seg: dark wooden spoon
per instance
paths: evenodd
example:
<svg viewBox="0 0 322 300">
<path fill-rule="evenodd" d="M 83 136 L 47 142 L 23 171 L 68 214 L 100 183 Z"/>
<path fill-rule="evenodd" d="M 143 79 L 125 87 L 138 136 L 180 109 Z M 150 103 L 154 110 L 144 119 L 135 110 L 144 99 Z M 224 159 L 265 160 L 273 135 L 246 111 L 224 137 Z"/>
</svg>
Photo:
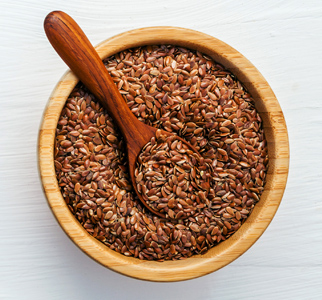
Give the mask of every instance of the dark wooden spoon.
<svg viewBox="0 0 322 300">
<path fill-rule="evenodd" d="M 99 56 L 94 48 L 84 33 L 74 20 L 70 16 L 63 12 L 59 11 L 54 11 L 48 14 L 44 22 L 45 31 L 48 38 L 53 47 L 64 61 L 87 88 L 91 91 L 104 107 L 115 122 L 123 135 L 125 139 L 127 151 L 130 177 L 134 188 L 139 198 L 146 208 L 161 217 L 166 218 L 164 214 L 154 210 L 145 202 L 141 195 L 137 190 L 137 186 L 134 174 L 137 158 L 141 150 L 156 134 L 156 128 L 146 125 L 138 120 L 130 110 L 122 97 Z M 176 137 L 189 147 L 193 151 L 198 153 L 196 149 L 180 137 Z M 162 134 L 172 135 L 169 133 L 162 130 Z"/>
</svg>

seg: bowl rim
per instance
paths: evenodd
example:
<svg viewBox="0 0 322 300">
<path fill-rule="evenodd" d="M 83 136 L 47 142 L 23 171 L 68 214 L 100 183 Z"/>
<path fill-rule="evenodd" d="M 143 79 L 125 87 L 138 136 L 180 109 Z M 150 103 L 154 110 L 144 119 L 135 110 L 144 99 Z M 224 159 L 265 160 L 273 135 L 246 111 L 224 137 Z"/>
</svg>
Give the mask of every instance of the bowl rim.
<svg viewBox="0 0 322 300">
<path fill-rule="evenodd" d="M 171 44 L 185 47 L 199 51 L 210 56 L 234 74 L 250 92 L 255 101 L 256 107 L 263 121 L 266 136 L 269 135 L 272 141 L 268 142 L 269 158 L 269 167 L 266 186 L 260 200 L 256 205 L 252 213 L 238 231 L 225 241 L 212 248 L 205 255 L 197 255 L 184 260 L 159 262 L 151 261 L 142 261 L 136 258 L 127 257 L 112 250 L 89 234 L 80 224 L 69 210 L 61 194 L 55 174 L 54 159 L 54 146 L 55 132 L 59 116 L 67 98 L 79 79 L 69 70 L 62 77 L 52 92 L 44 111 L 38 137 L 38 167 L 42 185 L 47 201 L 58 223 L 73 242 L 90 257 L 107 268 L 130 277 L 151 281 L 161 281 L 165 282 L 186 280 L 196 278 L 218 270 L 233 261 L 249 249 L 264 232 L 273 218 L 282 199 L 287 180 L 289 165 L 289 143 L 286 125 L 282 110 L 275 96 L 268 83 L 256 68 L 241 54 L 235 49 L 218 39 L 206 34 L 194 30 L 177 27 L 158 26 L 141 28 L 128 31 L 109 38 L 97 45 L 96 49 L 102 59 L 123 50 L 138 46 L 160 44 Z"/>
</svg>

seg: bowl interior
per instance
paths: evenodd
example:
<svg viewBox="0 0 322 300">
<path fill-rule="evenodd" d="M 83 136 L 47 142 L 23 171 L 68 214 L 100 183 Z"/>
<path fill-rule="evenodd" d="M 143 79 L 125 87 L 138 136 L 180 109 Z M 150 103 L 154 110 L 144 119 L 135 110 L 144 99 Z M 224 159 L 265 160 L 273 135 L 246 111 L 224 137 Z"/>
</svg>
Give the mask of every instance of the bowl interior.
<svg viewBox="0 0 322 300">
<path fill-rule="evenodd" d="M 284 117 L 278 102 L 268 83 L 254 66 L 236 50 L 216 38 L 188 29 L 169 27 L 153 27 L 129 31 L 111 38 L 99 44 L 96 48 L 102 59 L 129 48 L 146 45 L 171 44 L 197 50 L 208 55 L 234 74 L 248 90 L 254 99 L 256 108 L 262 119 L 268 144 L 269 166 L 265 188 L 260 200 L 255 206 L 253 211 L 241 228 L 228 239 L 209 250 L 206 254 L 194 256 L 185 260 L 160 262 L 150 261 L 143 261 L 131 257 L 127 257 L 112 250 L 90 235 L 80 224 L 69 210 L 61 194 L 56 178 L 54 164 L 54 143 L 56 126 L 62 109 L 67 98 L 79 80 L 68 70 L 55 88 L 50 98 L 44 113 L 39 135 L 38 146 L 39 169 L 44 191 L 49 204 L 57 220 L 63 229 L 78 247 L 92 258 L 103 265 L 117 272 L 136 278 L 154 281 L 175 281 L 195 278 L 214 271 L 230 263 L 246 251 L 262 235 L 274 216 L 282 198 L 286 183 L 288 172 L 289 154 L 288 137 Z"/>
</svg>

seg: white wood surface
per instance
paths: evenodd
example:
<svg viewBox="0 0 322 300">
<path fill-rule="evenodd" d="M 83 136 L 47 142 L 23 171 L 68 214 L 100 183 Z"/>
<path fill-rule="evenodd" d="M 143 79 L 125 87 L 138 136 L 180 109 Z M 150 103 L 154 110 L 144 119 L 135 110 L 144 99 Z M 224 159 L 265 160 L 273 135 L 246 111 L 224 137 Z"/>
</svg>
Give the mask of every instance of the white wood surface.
<svg viewBox="0 0 322 300">
<path fill-rule="evenodd" d="M 56 0 L 0 0 L 0 115 L 0 189 L 1 193 L 0 224 L 0 299 L 223 299 L 322 299 L 322 170 L 321 150 L 322 142 L 322 58 L 322 0 L 262 1 L 216 1 L 168 0 L 160 1 Z M 272 223 L 264 234 L 249 251 L 227 267 L 201 278 L 183 282 L 162 284 L 135 280 L 113 272 L 92 261 L 73 244 L 57 224 L 45 200 L 38 177 L 36 149 L 38 130 L 42 113 L 51 92 L 66 68 L 45 37 L 42 26 L 45 15 L 55 9 L 64 10 L 76 19 L 94 44 L 123 31 L 146 26 L 167 25 L 185 27 L 201 31 L 216 37 L 231 45 L 244 55 L 259 69 L 271 86 L 277 97 L 284 112 L 289 131 L 291 154 L 289 179 L 282 203 Z"/>
</svg>

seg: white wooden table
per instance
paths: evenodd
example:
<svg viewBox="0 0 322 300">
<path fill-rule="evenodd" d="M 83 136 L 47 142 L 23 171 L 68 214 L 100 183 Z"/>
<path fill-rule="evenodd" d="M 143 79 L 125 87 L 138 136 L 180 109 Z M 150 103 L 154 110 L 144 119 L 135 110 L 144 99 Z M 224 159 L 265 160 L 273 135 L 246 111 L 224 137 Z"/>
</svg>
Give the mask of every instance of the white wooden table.
<svg viewBox="0 0 322 300">
<path fill-rule="evenodd" d="M 1 193 L 0 224 L 0 299 L 114 299 L 224 299 L 322 299 L 322 162 L 321 158 L 322 134 L 322 0 L 220 1 L 165 0 L 159 1 L 55 0 L 0 0 L 0 86 L 1 90 L 0 109 L 0 189 Z M 212 274 L 190 281 L 164 284 L 140 281 L 117 274 L 101 266 L 82 253 L 69 239 L 61 229 L 51 213 L 41 189 L 37 168 L 36 144 L 40 119 L 48 98 L 56 83 L 67 68 L 51 47 L 45 36 L 42 26 L 46 14 L 54 9 L 64 10 L 76 19 L 94 44 L 123 31 L 146 26 L 167 25 L 185 27 L 201 31 L 216 37 L 231 45 L 248 58 L 262 73 L 273 89 L 285 114 L 290 137 L 291 159 L 289 178 L 283 201 L 273 221 L 265 233 L 248 252 L 228 266 Z"/>
</svg>

